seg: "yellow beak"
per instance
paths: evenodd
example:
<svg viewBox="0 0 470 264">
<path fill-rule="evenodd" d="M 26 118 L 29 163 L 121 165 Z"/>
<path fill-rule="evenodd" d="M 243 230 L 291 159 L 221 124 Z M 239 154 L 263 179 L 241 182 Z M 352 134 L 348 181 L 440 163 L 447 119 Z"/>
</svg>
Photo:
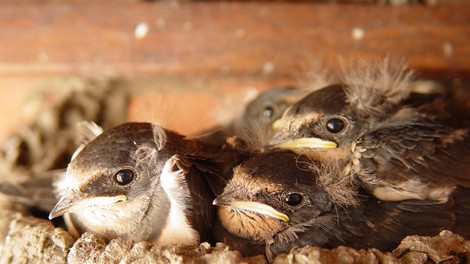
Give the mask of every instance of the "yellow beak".
<svg viewBox="0 0 470 264">
<path fill-rule="evenodd" d="M 323 140 L 318 138 L 300 138 L 292 140 L 291 140 L 276 144 L 272 147 L 283 149 L 294 149 L 303 148 L 322 149 L 326 149 L 335 148 L 338 146 L 335 142 Z"/>
<path fill-rule="evenodd" d="M 241 201 L 237 200 L 231 201 L 223 201 L 219 199 L 215 199 L 213 203 L 214 205 L 231 207 L 243 210 L 246 210 L 254 212 L 272 217 L 283 221 L 288 222 L 289 221 L 289 217 L 285 214 L 278 211 L 272 207 L 268 205 L 261 203 L 249 201 Z"/>
<path fill-rule="evenodd" d="M 282 123 L 281 119 L 278 119 L 274 121 L 271 126 L 273 130 L 276 130 L 280 128 Z"/>
</svg>

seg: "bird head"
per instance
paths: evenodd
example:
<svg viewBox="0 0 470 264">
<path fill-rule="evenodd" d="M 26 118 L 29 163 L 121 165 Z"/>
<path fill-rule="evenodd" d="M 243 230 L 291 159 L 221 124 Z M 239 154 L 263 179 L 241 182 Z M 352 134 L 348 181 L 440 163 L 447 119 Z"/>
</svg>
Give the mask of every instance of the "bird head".
<svg viewBox="0 0 470 264">
<path fill-rule="evenodd" d="M 305 90 L 294 87 L 286 86 L 288 87 L 279 87 L 271 88 L 258 95 L 255 99 L 248 103 L 240 120 L 240 125 L 243 125 L 257 123 L 270 129 L 273 122 L 281 117 L 285 110 L 291 105 L 307 94 Z"/>
<path fill-rule="evenodd" d="M 229 128 L 234 130 L 230 132 L 239 136 L 247 141 L 253 148 L 262 148 L 271 138 L 273 134 L 273 130 L 272 125 L 274 121 L 279 119 L 287 108 L 294 103 L 307 94 L 307 90 L 294 87 L 287 86 L 285 87 L 278 87 L 270 88 L 264 91 L 246 105 L 242 114 L 233 121 Z"/>
<path fill-rule="evenodd" d="M 290 152 L 273 152 L 253 156 L 235 168 L 233 177 L 226 186 L 224 193 L 216 198 L 213 203 L 218 206 L 218 215 L 223 226 L 234 235 L 259 243 L 263 243 L 270 239 L 276 234 L 289 227 L 320 215 L 324 212 L 331 210 L 332 205 L 325 190 L 315 185 L 316 178 L 309 169 L 300 169 L 301 162 L 308 162 L 297 155 Z"/>
<path fill-rule="evenodd" d="M 367 131 L 372 130 L 388 117 L 400 109 L 400 104 L 409 94 L 409 80 L 411 75 L 402 68 L 394 68 L 387 60 L 382 63 L 360 65 L 355 69 L 345 73 L 341 80 L 341 84 L 334 84 L 312 92 L 287 109 L 281 118 L 273 123 L 275 134 L 269 145 L 276 148 L 299 150 L 300 149 L 322 149 L 349 148 L 353 142 Z"/>
<path fill-rule="evenodd" d="M 160 179 L 165 163 L 173 154 L 166 148 L 167 134 L 162 128 L 146 123 L 126 123 L 107 130 L 85 145 L 74 157 L 70 163 L 63 179 L 57 183 L 57 188 L 60 193 L 60 199 L 49 215 L 50 219 L 69 213 L 74 215 L 77 223 L 83 231 L 93 231 L 107 238 L 112 238 L 132 233 L 142 222 L 151 205 L 151 199 L 161 200 L 160 210 L 168 210 L 169 203 L 163 192 L 157 192 L 161 189 Z"/>
<path fill-rule="evenodd" d="M 286 110 L 282 117 L 273 124 L 276 134 L 273 140 L 275 147 L 282 148 L 312 148 L 316 149 L 333 148 L 340 146 L 344 141 L 348 141 L 354 128 L 355 120 L 354 111 L 347 105 L 345 90 L 342 85 L 332 85 L 311 93 Z"/>
</svg>

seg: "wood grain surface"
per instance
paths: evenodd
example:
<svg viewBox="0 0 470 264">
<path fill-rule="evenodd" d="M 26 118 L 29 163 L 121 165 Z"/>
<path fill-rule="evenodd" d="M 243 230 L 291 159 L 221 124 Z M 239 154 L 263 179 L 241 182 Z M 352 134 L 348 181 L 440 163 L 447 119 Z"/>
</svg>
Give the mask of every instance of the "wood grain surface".
<svg viewBox="0 0 470 264">
<path fill-rule="evenodd" d="M 52 1 L 52 3 L 2 4 L 0 11 L 0 74 L 13 73 L 94 74 L 98 73 L 126 75 L 143 74 L 252 74 L 291 74 L 315 60 L 322 60 L 334 65 L 337 61 L 338 56 L 371 58 L 389 54 L 409 60 L 411 67 L 452 70 L 466 70 L 470 64 L 470 4 L 433 6 L 415 5 L 397 7 L 391 6 L 339 4 L 207 2 L 186 3 L 150 2 L 99 2 L 65 3 Z M 140 29 L 148 29 L 146 34 L 135 35 L 140 24 Z"/>
</svg>

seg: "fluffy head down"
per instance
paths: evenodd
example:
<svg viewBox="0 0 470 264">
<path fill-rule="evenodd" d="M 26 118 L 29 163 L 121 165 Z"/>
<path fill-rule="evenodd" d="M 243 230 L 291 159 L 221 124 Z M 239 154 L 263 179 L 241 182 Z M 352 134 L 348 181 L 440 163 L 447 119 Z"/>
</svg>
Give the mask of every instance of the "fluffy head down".
<svg viewBox="0 0 470 264">
<path fill-rule="evenodd" d="M 320 186 L 325 190 L 328 195 L 330 200 L 336 205 L 341 207 L 346 206 L 356 206 L 358 201 L 357 198 L 357 183 L 355 183 L 353 177 L 349 177 L 346 170 L 350 168 L 343 169 L 339 162 L 335 162 L 333 159 L 328 162 L 319 163 L 314 161 L 306 162 L 297 161 L 299 167 L 308 169 L 318 176 L 314 184 Z"/>
<path fill-rule="evenodd" d="M 371 62 L 360 60 L 355 63 L 351 63 L 351 67 L 346 68 L 343 63 L 342 72 L 339 76 L 341 83 L 347 86 L 346 93 L 348 103 L 357 107 L 357 112 L 366 115 L 371 115 L 380 116 L 383 112 L 397 104 L 409 95 L 411 85 L 410 84 L 413 75 L 412 71 L 407 70 L 407 66 L 402 62 L 397 62 L 391 61 L 388 57 L 382 61 L 378 62 Z"/>
</svg>

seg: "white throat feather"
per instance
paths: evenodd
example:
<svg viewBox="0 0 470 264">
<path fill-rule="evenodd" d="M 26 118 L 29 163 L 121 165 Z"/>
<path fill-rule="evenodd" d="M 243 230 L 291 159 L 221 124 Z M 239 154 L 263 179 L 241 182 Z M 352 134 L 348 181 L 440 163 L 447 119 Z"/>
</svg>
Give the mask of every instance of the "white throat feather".
<svg viewBox="0 0 470 264">
<path fill-rule="evenodd" d="M 171 204 L 170 207 L 170 211 L 167 220 L 167 224 L 162 231 L 162 233 L 158 240 L 158 245 L 164 245 L 176 243 L 187 245 L 196 245 L 199 241 L 199 233 L 191 226 L 187 217 L 187 212 L 191 205 L 189 202 L 191 198 L 184 174 L 182 170 L 173 171 L 172 169 L 176 163 L 176 154 L 166 162 L 163 168 L 160 181 L 162 187 L 169 199 Z"/>
</svg>

